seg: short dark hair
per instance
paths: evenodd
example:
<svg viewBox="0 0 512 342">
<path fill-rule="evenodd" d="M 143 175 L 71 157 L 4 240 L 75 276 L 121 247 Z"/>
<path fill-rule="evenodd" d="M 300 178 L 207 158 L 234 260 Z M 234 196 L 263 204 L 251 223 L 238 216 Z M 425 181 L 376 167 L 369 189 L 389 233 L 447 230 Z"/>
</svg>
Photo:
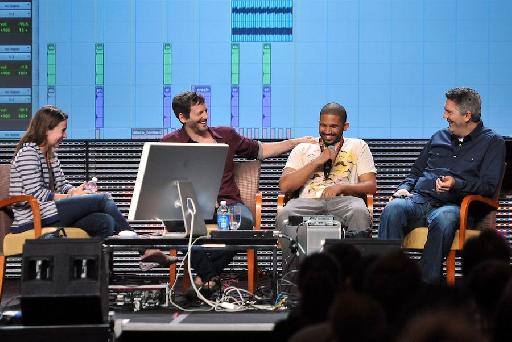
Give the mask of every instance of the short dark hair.
<svg viewBox="0 0 512 342">
<path fill-rule="evenodd" d="M 454 88 L 447 91 L 445 95 L 447 99 L 451 100 L 455 102 L 461 114 L 465 114 L 467 112 L 471 112 L 471 122 L 479 122 L 481 119 L 481 100 L 480 96 L 478 92 L 470 88 Z"/>
<path fill-rule="evenodd" d="M 347 120 L 347 113 L 344 107 L 338 103 L 334 102 L 330 102 L 323 106 L 320 112 L 320 115 L 327 114 L 334 114 L 338 116 L 342 122 L 344 124 Z"/>
<path fill-rule="evenodd" d="M 179 113 L 183 114 L 187 120 L 190 116 L 191 107 L 194 105 L 200 105 L 205 103 L 205 98 L 200 94 L 195 92 L 187 91 L 176 95 L 173 99 L 172 104 L 172 108 L 174 112 L 176 117 L 179 121 Z"/>
</svg>

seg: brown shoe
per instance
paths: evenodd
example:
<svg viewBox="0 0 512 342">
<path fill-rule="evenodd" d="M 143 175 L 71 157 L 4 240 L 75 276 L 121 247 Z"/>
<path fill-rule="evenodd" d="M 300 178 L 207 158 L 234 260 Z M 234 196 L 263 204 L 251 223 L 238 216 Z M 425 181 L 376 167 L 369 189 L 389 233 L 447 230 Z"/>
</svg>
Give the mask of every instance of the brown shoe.
<svg viewBox="0 0 512 342">
<path fill-rule="evenodd" d="M 164 267 L 168 267 L 178 261 L 177 257 L 167 255 L 160 250 L 156 249 L 149 249 L 145 251 L 143 256 L 142 256 L 140 261 L 146 263 L 157 263 L 159 266 Z"/>
</svg>

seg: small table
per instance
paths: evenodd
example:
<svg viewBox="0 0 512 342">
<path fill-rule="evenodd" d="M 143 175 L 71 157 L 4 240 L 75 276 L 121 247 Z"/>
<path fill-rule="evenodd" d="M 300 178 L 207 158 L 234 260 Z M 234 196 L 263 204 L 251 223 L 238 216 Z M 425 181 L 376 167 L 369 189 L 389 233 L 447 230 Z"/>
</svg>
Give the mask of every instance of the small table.
<svg viewBox="0 0 512 342">
<path fill-rule="evenodd" d="M 254 238 L 210 238 L 206 237 L 196 241 L 193 248 L 216 249 L 224 250 L 226 249 L 238 251 L 247 249 L 272 251 L 273 255 L 272 263 L 273 267 L 271 284 L 272 288 L 273 297 L 277 296 L 277 258 L 278 240 L 276 237 Z M 121 238 L 117 236 L 110 237 L 104 240 L 103 245 L 104 249 L 110 254 L 117 250 L 135 250 L 156 249 L 169 250 L 171 256 L 177 256 L 177 250 L 186 250 L 188 247 L 189 238 L 176 238 L 164 236 L 141 235 L 137 238 Z M 176 264 L 172 264 L 169 268 L 169 283 L 171 287 L 176 280 Z M 255 289 L 249 289 L 251 293 Z M 252 275 L 254 278 L 254 269 Z"/>
</svg>

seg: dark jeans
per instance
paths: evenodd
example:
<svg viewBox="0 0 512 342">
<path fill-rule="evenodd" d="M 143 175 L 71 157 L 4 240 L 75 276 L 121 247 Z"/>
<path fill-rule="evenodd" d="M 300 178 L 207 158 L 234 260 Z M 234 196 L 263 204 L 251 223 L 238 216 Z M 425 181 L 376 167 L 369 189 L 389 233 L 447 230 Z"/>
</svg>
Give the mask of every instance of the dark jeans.
<svg viewBox="0 0 512 342">
<path fill-rule="evenodd" d="M 399 198 L 393 200 L 386 205 L 381 216 L 380 224 L 378 234 L 379 239 L 401 239 L 414 228 L 428 226 L 428 237 L 422 255 L 420 265 L 424 281 L 428 283 L 439 283 L 441 278 L 441 267 L 443 258 L 447 255 L 453 241 L 455 232 L 459 224 L 460 213 L 460 206 L 453 204 L 449 204 L 438 207 L 430 205 L 428 202 L 422 204 L 413 202 L 410 198 L 401 199 Z"/>
<path fill-rule="evenodd" d="M 121 213 L 112 199 L 107 194 L 93 194 L 89 195 L 81 195 L 58 200 L 55 201 L 59 216 L 59 221 L 52 225 L 65 227 L 68 226 L 77 227 L 82 229 L 92 236 L 105 238 L 114 234 L 122 230 L 131 230 L 130 226 L 125 218 Z"/>
<path fill-rule="evenodd" d="M 206 252 L 202 247 L 193 247 L 191 257 L 191 265 L 194 269 L 199 277 L 205 282 L 212 278 L 212 277 L 219 276 L 224 268 L 229 265 L 235 254 L 235 251 L 225 250 L 218 250 Z M 238 229 L 245 230 L 251 230 L 253 226 L 253 220 L 251 210 L 241 203 L 236 203 L 242 207 L 241 217 L 242 216 L 240 228 Z"/>
</svg>

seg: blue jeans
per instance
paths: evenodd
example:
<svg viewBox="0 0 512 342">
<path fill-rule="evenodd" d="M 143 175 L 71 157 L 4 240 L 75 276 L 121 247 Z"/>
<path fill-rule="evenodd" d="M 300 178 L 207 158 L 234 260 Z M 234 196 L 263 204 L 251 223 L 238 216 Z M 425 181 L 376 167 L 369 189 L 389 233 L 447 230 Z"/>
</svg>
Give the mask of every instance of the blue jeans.
<svg viewBox="0 0 512 342">
<path fill-rule="evenodd" d="M 119 210 L 113 200 L 107 194 L 91 194 L 78 196 L 57 200 L 55 202 L 58 211 L 59 221 L 53 224 L 57 226 L 71 226 L 81 228 L 90 235 L 105 238 L 114 234 L 122 230 L 131 230 L 130 226 L 125 218 Z"/>
<path fill-rule="evenodd" d="M 378 239 L 403 239 L 405 235 L 415 228 L 428 226 L 428 235 L 421 259 L 420 264 L 423 280 L 428 283 L 439 283 L 441 278 L 441 268 L 443 259 L 448 253 L 454 238 L 455 231 L 458 227 L 460 218 L 460 206 L 453 204 L 449 204 L 438 207 L 431 206 L 429 202 L 423 203 L 415 203 L 409 198 L 397 198 L 388 203 L 384 209 L 381 216 L 378 234 Z"/>
<path fill-rule="evenodd" d="M 229 265 L 235 254 L 235 252 L 230 250 L 215 250 L 207 252 L 206 253 L 202 247 L 193 247 L 191 257 L 191 265 L 194 269 L 199 277 L 205 282 L 212 278 L 212 277 L 219 276 L 224 268 Z M 236 203 L 236 205 L 241 207 L 241 224 L 239 228 L 241 230 L 251 230 L 254 222 L 250 209 L 241 203 Z"/>
</svg>

